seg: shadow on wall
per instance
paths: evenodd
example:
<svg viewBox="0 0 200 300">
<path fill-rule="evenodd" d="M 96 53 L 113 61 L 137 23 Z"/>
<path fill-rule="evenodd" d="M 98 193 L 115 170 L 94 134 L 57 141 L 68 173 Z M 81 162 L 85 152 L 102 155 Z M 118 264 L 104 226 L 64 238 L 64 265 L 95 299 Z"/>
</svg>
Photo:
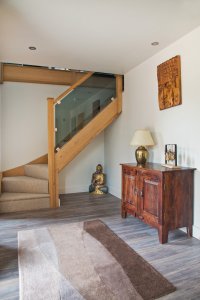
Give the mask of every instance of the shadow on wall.
<svg viewBox="0 0 200 300">
<path fill-rule="evenodd" d="M 200 217 L 199 219 L 200 211 L 200 177 L 200 171 L 196 170 L 195 172 L 194 183 L 194 200 L 195 198 L 194 205 L 194 211 L 193 209 L 194 215 L 194 222 L 195 226 L 193 226 L 193 236 L 199 239 L 200 241 Z"/>
<path fill-rule="evenodd" d="M 195 154 L 195 150 L 194 149 L 190 149 L 186 148 L 178 147 L 178 165 L 183 166 L 191 167 L 195 167 L 196 160 L 194 154 Z"/>
</svg>

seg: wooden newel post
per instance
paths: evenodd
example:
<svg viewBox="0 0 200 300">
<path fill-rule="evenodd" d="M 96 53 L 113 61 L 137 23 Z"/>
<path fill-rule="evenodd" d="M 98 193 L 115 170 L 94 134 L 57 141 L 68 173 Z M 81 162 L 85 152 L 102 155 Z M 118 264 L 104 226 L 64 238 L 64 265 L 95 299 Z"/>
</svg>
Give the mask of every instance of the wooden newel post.
<svg viewBox="0 0 200 300">
<path fill-rule="evenodd" d="M 117 111 L 118 109 L 118 113 L 119 115 L 122 111 L 122 75 L 116 75 L 116 97 L 118 101 L 118 106 Z"/>
<path fill-rule="evenodd" d="M 49 183 L 50 204 L 50 208 L 54 208 L 59 207 L 58 188 L 57 189 L 58 183 L 58 173 L 56 167 L 55 154 L 54 150 L 55 146 L 55 121 L 54 102 L 54 98 L 48 98 L 48 149 L 48 163 Z"/>
<path fill-rule="evenodd" d="M 1 192 L 2 180 L 2 172 L 0 172 L 0 194 L 1 196 Z"/>
</svg>

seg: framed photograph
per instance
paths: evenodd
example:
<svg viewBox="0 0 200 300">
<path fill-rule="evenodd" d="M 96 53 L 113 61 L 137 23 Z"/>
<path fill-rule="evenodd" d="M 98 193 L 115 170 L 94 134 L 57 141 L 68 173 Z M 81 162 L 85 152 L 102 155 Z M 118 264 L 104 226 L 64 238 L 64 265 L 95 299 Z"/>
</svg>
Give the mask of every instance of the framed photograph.
<svg viewBox="0 0 200 300">
<path fill-rule="evenodd" d="M 165 163 L 166 165 L 177 166 L 177 145 L 175 144 L 166 144 L 165 147 Z"/>
</svg>

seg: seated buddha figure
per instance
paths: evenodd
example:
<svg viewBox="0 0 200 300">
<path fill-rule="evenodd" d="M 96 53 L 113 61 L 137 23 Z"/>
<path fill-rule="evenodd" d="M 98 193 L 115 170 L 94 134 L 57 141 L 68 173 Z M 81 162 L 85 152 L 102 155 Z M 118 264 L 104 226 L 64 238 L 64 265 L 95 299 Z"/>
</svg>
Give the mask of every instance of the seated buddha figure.
<svg viewBox="0 0 200 300">
<path fill-rule="evenodd" d="M 101 164 L 98 164 L 96 167 L 96 171 L 92 176 L 91 185 L 89 187 L 89 192 L 95 194 L 106 194 L 108 192 L 108 188 L 105 184 L 106 182 L 105 178 L 105 174 L 103 172 L 103 168 Z"/>
</svg>

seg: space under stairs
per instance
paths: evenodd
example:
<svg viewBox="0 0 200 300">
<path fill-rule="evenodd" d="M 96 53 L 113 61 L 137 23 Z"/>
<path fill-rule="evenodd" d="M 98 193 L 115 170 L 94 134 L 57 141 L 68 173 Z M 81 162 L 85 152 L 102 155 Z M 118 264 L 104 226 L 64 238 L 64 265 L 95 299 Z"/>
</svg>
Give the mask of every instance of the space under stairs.
<svg viewBox="0 0 200 300">
<path fill-rule="evenodd" d="M 4 213 L 22 211 L 40 209 L 45 208 L 49 208 L 49 204 L 50 196 L 49 198 L 48 175 L 48 164 L 29 164 L 24 166 L 24 176 L 13 176 L 3 177 L 2 182 L 2 193 L 0 196 L 0 213 Z"/>
<path fill-rule="evenodd" d="M 21 211 L 39 209 L 51 207 L 56 208 L 60 206 L 59 195 L 59 172 L 73 160 L 91 141 L 118 117 L 122 110 L 122 76 L 120 75 L 85 72 L 80 79 L 63 93 L 55 99 L 48 97 L 48 157 L 39 158 L 27 165 L 3 172 L 2 185 L 2 193 L 0 197 L 0 213 L 7 212 Z M 36 161 L 42 161 L 42 163 L 36 163 Z M 43 162 L 48 162 L 48 165 Z"/>
</svg>

